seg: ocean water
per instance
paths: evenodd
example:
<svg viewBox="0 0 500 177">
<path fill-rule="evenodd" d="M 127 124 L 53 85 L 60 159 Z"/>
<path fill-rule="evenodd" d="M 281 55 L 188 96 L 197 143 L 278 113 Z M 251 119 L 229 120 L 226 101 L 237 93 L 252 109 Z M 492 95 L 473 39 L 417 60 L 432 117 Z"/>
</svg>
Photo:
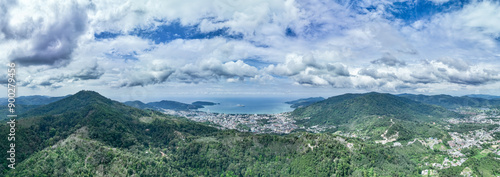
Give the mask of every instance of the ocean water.
<svg viewBox="0 0 500 177">
<path fill-rule="evenodd" d="M 294 108 L 290 108 L 290 104 L 287 104 L 283 102 L 294 100 L 290 98 L 268 98 L 270 97 L 262 98 L 258 98 L 253 97 L 249 98 L 205 98 L 199 101 L 209 101 L 211 102 L 220 103 L 220 105 L 208 106 L 204 106 L 206 107 L 198 110 L 208 112 L 220 113 L 231 114 L 272 114 L 285 112 L 289 112 L 294 110 Z"/>
</svg>

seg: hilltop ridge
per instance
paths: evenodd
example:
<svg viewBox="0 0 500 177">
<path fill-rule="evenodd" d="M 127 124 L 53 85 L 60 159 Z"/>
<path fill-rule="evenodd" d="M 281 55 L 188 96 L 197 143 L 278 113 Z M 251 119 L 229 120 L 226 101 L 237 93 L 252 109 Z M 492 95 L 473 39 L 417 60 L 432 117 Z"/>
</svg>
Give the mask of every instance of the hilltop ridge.
<svg viewBox="0 0 500 177">
<path fill-rule="evenodd" d="M 318 124 L 344 124 L 365 116 L 369 116 L 373 115 L 378 116 L 388 116 L 403 120 L 418 121 L 435 121 L 441 118 L 459 116 L 458 114 L 447 110 L 441 107 L 426 104 L 389 94 L 383 93 L 369 92 L 371 93 L 359 94 L 347 94 L 331 97 L 327 99 L 310 105 L 306 107 L 296 109 L 292 112 L 292 116 L 299 118 L 310 118 L 301 122 L 311 125 Z"/>
</svg>

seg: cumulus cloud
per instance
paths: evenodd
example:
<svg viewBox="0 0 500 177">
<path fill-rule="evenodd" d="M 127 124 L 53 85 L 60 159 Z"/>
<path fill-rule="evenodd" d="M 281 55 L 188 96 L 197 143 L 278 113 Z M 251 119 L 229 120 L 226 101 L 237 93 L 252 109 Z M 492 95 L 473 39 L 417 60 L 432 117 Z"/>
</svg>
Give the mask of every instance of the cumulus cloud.
<svg viewBox="0 0 500 177">
<path fill-rule="evenodd" d="M 238 80 L 242 80 L 245 78 L 250 78 L 255 76 L 259 74 L 258 69 L 254 67 L 247 64 L 240 60 L 235 61 L 231 61 L 223 63 L 219 60 L 211 58 L 211 59 L 204 60 L 199 63 L 193 64 L 188 64 L 177 70 L 175 74 L 175 78 L 181 81 L 186 82 L 198 82 L 203 81 L 214 80 L 229 79 L 226 81 L 232 82 L 236 81 L 234 77 L 237 77 Z"/>
<path fill-rule="evenodd" d="M 483 89 L 499 82 L 499 52 L 500 25 L 494 22 L 500 21 L 500 3 L 493 1 L 473 1 L 454 6 L 452 10 L 432 11 L 428 15 L 402 16 L 397 14 L 416 9 L 409 3 L 397 3 L 390 1 L 338 1 L 316 0 L 309 1 L 275 0 L 234 1 L 227 0 L 163 1 L 159 2 L 118 0 L 108 1 L 89 1 L 83 0 L 38 2 L 3 0 L 0 7 L 0 61 L 14 61 L 23 65 L 19 77 L 24 86 L 46 88 L 77 87 L 84 85 L 129 89 L 139 86 L 146 87 L 159 87 L 170 84 L 194 87 L 205 84 L 220 84 L 221 88 L 236 87 L 250 83 L 265 87 L 268 83 L 277 81 L 297 86 L 392 91 L 406 90 L 427 91 L 433 88 L 470 88 Z M 429 6 L 452 5 L 457 2 L 442 0 L 432 0 Z M 152 35 L 140 35 L 141 31 Z"/>
<path fill-rule="evenodd" d="M 74 71 L 68 70 L 64 70 L 48 69 L 42 72 L 35 70 L 36 74 L 30 74 L 24 79 L 19 81 L 20 85 L 24 87 L 35 88 L 40 88 L 38 87 L 47 88 L 58 88 L 69 85 L 73 84 L 78 81 L 98 80 L 105 74 L 104 70 L 96 64 L 89 67 L 85 67 L 79 70 Z M 37 75 L 44 72 L 44 76 L 39 76 Z M 26 72 L 22 74 L 27 74 Z M 53 73 L 55 74 L 48 74 Z"/>
<path fill-rule="evenodd" d="M 54 2 L 47 4 L 32 4 L 29 2 L 22 2 L 10 8 L 9 15 L 2 17 L 10 19 L 4 20 L 4 25 L 1 30 L 6 40 L 15 40 L 17 45 L 13 46 L 9 56 L 10 60 L 25 65 L 57 65 L 66 64 L 71 58 L 71 54 L 78 44 L 78 38 L 87 30 L 87 7 L 72 1 L 67 1 L 63 2 Z"/>
</svg>

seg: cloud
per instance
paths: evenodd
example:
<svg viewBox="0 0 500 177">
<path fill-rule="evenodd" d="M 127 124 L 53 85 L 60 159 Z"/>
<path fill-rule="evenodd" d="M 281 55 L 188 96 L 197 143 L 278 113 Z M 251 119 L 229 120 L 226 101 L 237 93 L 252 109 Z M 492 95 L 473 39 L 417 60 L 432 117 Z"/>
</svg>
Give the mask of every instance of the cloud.
<svg viewBox="0 0 500 177">
<path fill-rule="evenodd" d="M 56 65 L 58 66 L 67 64 L 71 58 L 72 51 L 78 46 L 78 38 L 87 30 L 87 7 L 72 1 L 66 2 L 55 2 L 47 4 L 23 4 L 28 2 L 24 2 L 19 4 L 10 11 L 10 18 L 1 31 L 7 40 L 16 40 L 18 45 L 13 48 L 9 56 L 10 60 L 26 66 L 33 65 Z M 31 17 L 30 14 L 36 14 Z"/>
<path fill-rule="evenodd" d="M 249 78 L 254 77 L 259 74 L 258 69 L 245 63 L 241 60 L 233 61 L 226 62 L 224 63 L 216 59 L 213 58 L 204 60 L 199 63 L 195 64 L 188 64 L 182 67 L 174 73 L 175 78 L 183 82 L 195 82 L 195 83 L 204 81 L 219 80 L 226 79 L 230 82 L 234 82 L 238 80 L 244 80 L 244 78 Z M 237 80 L 234 80 L 236 76 Z"/>
<path fill-rule="evenodd" d="M 49 69 L 51 68 L 45 67 L 44 72 L 35 71 L 42 68 L 38 68 L 34 71 L 38 74 L 36 75 L 43 73 L 44 75 L 40 77 L 33 75 L 29 74 L 29 76 L 24 79 L 19 81 L 20 85 L 24 87 L 35 88 L 43 87 L 44 88 L 53 88 L 51 89 L 59 88 L 64 86 L 71 85 L 79 81 L 99 80 L 105 73 L 105 71 L 99 65 L 95 64 L 89 67 L 85 67 L 79 70 L 74 71 L 74 70 L 67 68 Z M 28 73 L 22 73 L 23 75 Z M 74 67 L 73 65 L 69 67 Z"/>
</svg>

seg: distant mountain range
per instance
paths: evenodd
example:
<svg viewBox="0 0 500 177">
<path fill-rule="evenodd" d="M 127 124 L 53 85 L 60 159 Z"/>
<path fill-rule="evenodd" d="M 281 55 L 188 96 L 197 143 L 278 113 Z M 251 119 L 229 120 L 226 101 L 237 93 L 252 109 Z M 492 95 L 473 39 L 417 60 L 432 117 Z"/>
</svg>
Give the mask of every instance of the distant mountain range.
<svg viewBox="0 0 500 177">
<path fill-rule="evenodd" d="M 192 110 L 202 108 L 205 106 L 210 106 L 220 104 L 206 101 L 197 101 L 190 104 L 183 103 L 174 101 L 164 100 L 156 102 L 145 103 L 135 100 L 137 101 L 127 101 L 123 104 L 130 106 L 141 109 L 150 109 L 154 110 L 169 109 L 178 111 L 182 110 L 184 111 L 188 110 Z M 70 96 L 72 95 L 55 97 L 36 95 L 30 96 L 21 96 L 16 98 L 15 102 L 16 108 L 16 114 L 22 114 L 32 109 L 58 101 Z M 8 103 L 7 98 L 1 98 L 0 101 L 0 109 L 0 120 L 4 119 L 9 112 L 7 107 Z"/>
<path fill-rule="evenodd" d="M 444 117 L 456 117 L 459 115 L 441 107 L 425 104 L 402 97 L 399 97 L 394 95 L 371 92 L 372 93 L 360 94 L 347 94 L 331 97 L 325 100 L 317 102 L 308 106 L 296 109 L 292 112 L 292 116 L 300 118 L 309 118 L 303 122 L 311 125 L 316 124 L 320 125 L 325 124 L 333 124 L 335 125 L 348 123 L 358 118 L 361 118 L 367 116 L 388 116 L 397 119 L 413 121 L 428 120 L 430 121 L 437 120 Z"/>
<path fill-rule="evenodd" d="M 287 135 L 255 134 L 233 130 L 221 130 L 205 124 L 192 121 L 182 117 L 172 116 L 147 108 L 151 105 L 136 101 L 128 103 L 147 109 L 138 109 L 107 98 L 94 91 L 82 91 L 51 103 L 33 108 L 19 115 L 16 123 L 15 135 L 16 169 L 7 168 L 9 153 L 1 153 L 0 176 L 419 176 L 426 158 L 431 159 L 443 156 L 443 151 L 429 148 L 413 139 L 433 137 L 445 141 L 451 137 L 439 123 L 444 118 L 458 115 L 438 106 L 425 104 L 401 97 L 382 93 L 348 94 L 332 97 L 295 110 L 292 114 L 302 125 L 333 125 L 337 131 L 356 132 L 360 135 L 368 135 L 370 139 L 340 136 L 340 134 L 296 132 Z M 466 156 L 473 161 L 463 166 L 474 170 L 474 174 L 497 174 L 500 164 L 491 153 L 487 155 Z M 6 138 L 0 138 L 0 151 L 7 152 L 11 149 L 10 141 Z M 7 136 L 12 128 L 4 120 L 0 125 L 0 134 Z M 183 104 L 161 101 L 155 105 L 176 105 L 181 108 L 189 108 L 189 104 Z M 395 147 L 391 144 L 382 144 L 373 142 L 388 141 L 400 141 L 403 146 Z M 449 175 L 442 176 L 458 176 L 463 169 L 459 169 Z M 413 144 L 406 143 L 413 140 Z"/>
<path fill-rule="evenodd" d="M 17 105 L 43 105 L 58 101 L 66 97 L 70 96 L 71 95 L 57 97 L 43 96 L 38 95 L 34 95 L 32 96 L 21 96 L 16 98 L 15 100 Z M 0 105 L 7 105 L 8 103 L 8 102 L 7 98 L 3 98 L 1 99 L 0 100 Z"/>
<path fill-rule="evenodd" d="M 291 104 L 290 108 L 297 108 L 307 106 L 317 102 L 325 100 L 325 98 L 321 97 L 311 97 L 309 98 L 304 98 L 296 100 L 285 102 L 287 104 Z"/>
</svg>

